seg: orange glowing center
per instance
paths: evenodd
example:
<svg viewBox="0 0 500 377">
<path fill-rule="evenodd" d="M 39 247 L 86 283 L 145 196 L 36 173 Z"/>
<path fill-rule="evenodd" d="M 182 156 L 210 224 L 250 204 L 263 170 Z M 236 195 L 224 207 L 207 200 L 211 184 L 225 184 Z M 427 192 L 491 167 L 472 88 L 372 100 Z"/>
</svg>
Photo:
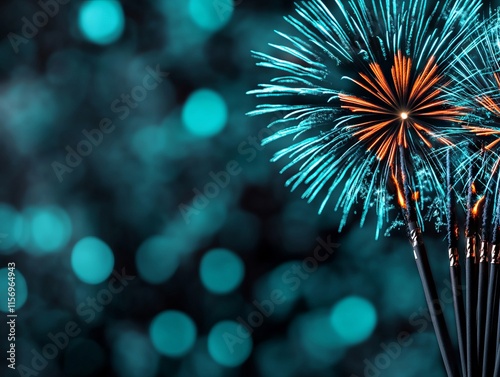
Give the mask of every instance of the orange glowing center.
<svg viewBox="0 0 500 377">
<path fill-rule="evenodd" d="M 359 140 L 366 143 L 369 150 L 374 151 L 379 160 L 387 158 L 390 162 L 395 161 L 398 147 L 401 145 L 407 148 L 409 139 L 421 140 L 428 148 L 432 148 L 431 140 L 434 139 L 443 144 L 453 145 L 448 139 L 439 136 L 439 132 L 434 125 L 436 120 L 449 121 L 458 123 L 464 109 L 448 106 L 448 102 L 441 98 L 442 91 L 435 86 L 439 83 L 443 88 L 442 78 L 438 73 L 438 67 L 431 57 L 419 75 L 412 72 L 412 60 L 399 52 L 394 57 L 394 62 L 389 80 L 378 63 L 369 64 L 370 74 L 360 73 L 361 80 L 351 80 L 367 93 L 363 98 L 347 94 L 340 94 L 341 107 L 359 116 L 351 118 L 351 123 L 348 127 L 358 129 L 353 133 Z"/>
</svg>

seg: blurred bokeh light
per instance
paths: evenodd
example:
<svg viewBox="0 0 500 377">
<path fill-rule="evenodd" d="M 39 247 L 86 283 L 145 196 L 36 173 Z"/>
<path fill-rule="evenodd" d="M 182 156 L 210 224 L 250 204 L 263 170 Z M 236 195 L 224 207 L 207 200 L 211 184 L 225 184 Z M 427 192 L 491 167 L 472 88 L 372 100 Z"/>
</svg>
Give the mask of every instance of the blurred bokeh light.
<svg viewBox="0 0 500 377">
<path fill-rule="evenodd" d="M 210 331 L 208 339 L 208 349 L 210 354 L 215 361 L 223 366 L 234 367 L 241 365 L 249 357 L 253 347 L 253 342 L 249 333 L 241 329 L 241 325 L 232 321 L 222 321 L 213 326 L 213 327 Z M 245 335 L 241 336 L 241 330 Z"/>
<path fill-rule="evenodd" d="M 125 23 L 123 11 L 119 0 L 86 0 L 81 7 L 78 21 L 80 29 L 84 37 L 90 41 L 97 44 L 103 45 L 111 43 L 117 40 L 123 32 Z"/>
<path fill-rule="evenodd" d="M 166 311 L 157 315 L 153 320 L 149 328 L 150 337 L 156 350 L 163 355 L 171 357 L 179 357 L 183 356 L 191 350 L 195 342 L 197 333 L 196 327 L 192 319 L 184 313 L 177 311 Z"/>
<path fill-rule="evenodd" d="M 21 214 L 13 207 L 7 204 L 1 203 L 0 206 L 0 254 L 10 254 L 15 252 L 23 233 L 23 220 Z"/>
<path fill-rule="evenodd" d="M 136 331 L 125 331 L 118 336 L 113 345 L 112 364 L 119 377 L 153 377 L 157 375 L 159 363 L 159 356 L 153 347 L 151 342 L 147 336 Z"/>
<path fill-rule="evenodd" d="M 114 256 L 112 251 L 106 243 L 99 239 L 94 237 L 86 237 L 77 242 L 73 248 L 71 256 L 71 264 L 74 272 L 81 281 L 90 284 L 99 284 L 108 278 L 112 271 L 114 266 Z"/>
<path fill-rule="evenodd" d="M 230 292 L 237 288 L 243 279 L 245 270 L 244 265 L 240 258 L 229 250 L 221 249 L 215 249 L 207 252 L 202 258 L 200 266 L 200 277 L 203 284 L 208 291 L 217 294 L 225 294 Z"/>
<path fill-rule="evenodd" d="M 72 226 L 71 221 L 67 213 L 62 209 L 56 206 L 44 206 L 42 207 L 29 207 L 23 211 L 23 220 L 25 236 L 22 241 L 23 245 L 27 248 L 28 251 L 34 254 L 41 254 L 61 251 L 71 238 L 72 232 Z"/>
<path fill-rule="evenodd" d="M 376 311 L 372 304 L 367 300 L 360 297 L 352 296 L 344 299 L 336 304 L 333 309 L 331 315 L 331 322 L 334 329 L 342 338 L 347 344 L 356 344 L 365 340 L 372 334 L 377 322 L 377 316 Z"/>
<path fill-rule="evenodd" d="M 147 239 L 139 248 L 136 257 L 136 264 L 141 278 L 150 283 L 155 284 L 159 284 L 164 282 L 170 278 L 176 270 L 179 264 L 177 252 L 178 252 L 172 244 L 166 237 L 157 236 Z"/>
<path fill-rule="evenodd" d="M 194 23 L 203 29 L 210 31 L 218 30 L 228 23 L 233 13 L 234 3 L 232 0 L 189 0 L 189 13 Z"/>
<path fill-rule="evenodd" d="M 224 99 L 215 91 L 207 89 L 201 89 L 191 94 L 183 108 L 182 117 L 186 129 L 192 134 L 199 137 L 210 137 L 219 134 L 226 124 L 228 115 L 227 114 L 228 110 Z"/>
</svg>

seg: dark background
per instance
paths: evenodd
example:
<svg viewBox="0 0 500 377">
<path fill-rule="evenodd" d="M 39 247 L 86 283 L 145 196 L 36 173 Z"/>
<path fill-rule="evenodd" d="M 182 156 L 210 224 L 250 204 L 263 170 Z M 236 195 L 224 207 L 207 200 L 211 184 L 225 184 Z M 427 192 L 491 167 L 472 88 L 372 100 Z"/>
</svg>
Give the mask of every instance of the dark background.
<svg viewBox="0 0 500 377">
<path fill-rule="evenodd" d="M 331 204 L 322 215 L 316 215 L 321 201 L 309 204 L 283 186 L 288 176 L 278 174 L 284 163 L 269 163 L 280 143 L 262 147 L 258 144 L 270 119 L 245 117 L 259 102 L 245 93 L 271 78 L 273 73 L 256 67 L 250 50 L 271 51 L 267 43 L 282 42 L 273 30 L 291 31 L 282 17 L 293 12 L 293 1 L 231 0 L 63 1 L 37 32 L 25 28 L 42 8 L 36 1 L 1 1 L 0 6 L 0 257 L 2 269 L 10 262 L 16 262 L 17 310 L 16 340 L 17 364 L 31 368 L 36 376 L 203 377 L 255 376 L 270 377 L 335 376 L 445 376 L 436 341 L 426 315 L 425 304 L 412 253 L 402 228 L 396 227 L 376 241 L 373 215 L 361 229 L 355 213 L 339 234 L 340 215 Z M 96 297 L 108 287 L 110 269 L 102 259 L 71 263 L 77 243 L 87 237 L 96 237 L 112 249 L 114 270 L 136 276 L 87 322 L 77 308 L 89 297 Z M 214 326 L 223 321 L 247 320 L 256 307 L 252 302 L 269 299 L 277 288 L 287 300 L 275 306 L 252 331 L 252 340 L 240 340 L 229 353 Z M 448 264 L 445 237 L 428 224 L 426 235 L 432 264 L 447 314 L 452 314 L 446 287 Z M 33 369 L 33 357 L 73 320 L 81 331 L 38 370 Z M 149 72 L 147 67 L 169 73 L 153 90 L 134 92 L 147 94 L 146 98 L 117 113 L 112 104 L 141 85 Z M 69 150 L 74 150 L 107 117 L 112 128 L 86 156 L 74 157 L 74 167 L 64 168 Z M 231 251 L 229 259 L 218 259 L 206 269 L 208 283 L 199 276 L 202 258 L 215 248 Z M 7 328 L 2 318 L 0 375 L 31 375 L 6 368 Z M 337 244 L 333 254 L 316 266 L 312 260 L 319 239 Z M 162 312 L 179 311 L 188 324 L 168 320 L 157 327 L 151 326 Z M 7 289 L 6 270 L 0 270 L 0 308 L 4 317 Z M 105 277 L 95 284 L 81 281 L 79 271 L 92 275 L 104 271 Z M 100 20 L 98 14 L 104 3 L 115 10 Z M 171 355 L 153 340 L 156 335 L 167 349 L 179 350 L 180 355 Z M 288 280 L 294 265 L 303 268 L 292 283 Z M 195 95 L 207 88 L 212 102 Z M 211 196 L 192 203 L 198 191 Z M 229 292 L 210 292 L 209 283 Z M 88 19 L 84 17 L 85 8 L 98 12 Z M 232 160 L 232 174 L 223 173 Z M 453 318 L 447 320 L 454 336 Z"/>
</svg>

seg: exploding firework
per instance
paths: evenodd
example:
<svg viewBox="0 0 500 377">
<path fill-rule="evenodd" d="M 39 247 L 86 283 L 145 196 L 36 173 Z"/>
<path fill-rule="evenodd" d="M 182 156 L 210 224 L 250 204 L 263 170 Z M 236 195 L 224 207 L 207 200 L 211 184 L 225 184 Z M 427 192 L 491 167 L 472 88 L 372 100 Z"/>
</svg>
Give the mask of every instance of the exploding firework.
<svg viewBox="0 0 500 377">
<path fill-rule="evenodd" d="M 476 138 L 476 153 L 471 153 L 462 160 L 461 167 L 475 163 L 480 167 L 478 171 L 479 179 L 486 181 L 485 186 L 492 186 L 490 181 L 498 170 L 500 159 L 499 161 L 498 149 L 500 141 L 500 13 L 490 15 L 482 24 L 469 44 L 453 65 L 451 76 L 454 82 L 453 88 L 445 89 L 449 101 L 473 110 L 464 117 L 464 129 Z"/>
<path fill-rule="evenodd" d="M 286 45 L 271 45 L 277 51 L 272 55 L 254 52 L 260 66 L 278 70 L 282 74 L 250 93 L 276 102 L 259 105 L 250 115 L 260 115 L 279 112 L 283 118 L 270 124 L 271 129 L 279 123 L 282 127 L 263 142 L 267 143 L 286 137 L 293 137 L 290 145 L 277 153 L 273 159 L 290 158 L 283 171 L 293 167 L 296 171 L 287 182 L 293 190 L 303 184 L 307 186 L 302 196 L 310 201 L 323 196 L 320 213 L 332 197 L 336 198 L 335 209 L 342 208 L 343 213 L 340 228 L 345 225 L 351 209 L 359 202 L 363 209 L 361 219 L 363 225 L 370 208 L 375 207 L 378 219 L 377 236 L 394 205 L 394 188 L 387 190 L 401 166 L 400 147 L 404 148 L 405 165 L 410 173 L 411 190 L 421 192 L 417 204 L 418 210 L 436 193 L 444 194 L 443 175 L 445 169 L 431 152 L 436 146 L 454 146 L 453 136 L 461 130 L 460 124 L 467 111 L 464 106 L 452 105 L 445 96 L 451 62 L 462 50 L 475 24 L 480 1 L 445 1 L 436 5 L 426 1 L 336 2 L 336 8 L 331 10 L 318 0 L 297 4 L 298 16 L 285 18 L 295 29 L 294 36 L 278 32 L 286 41 Z"/>
</svg>

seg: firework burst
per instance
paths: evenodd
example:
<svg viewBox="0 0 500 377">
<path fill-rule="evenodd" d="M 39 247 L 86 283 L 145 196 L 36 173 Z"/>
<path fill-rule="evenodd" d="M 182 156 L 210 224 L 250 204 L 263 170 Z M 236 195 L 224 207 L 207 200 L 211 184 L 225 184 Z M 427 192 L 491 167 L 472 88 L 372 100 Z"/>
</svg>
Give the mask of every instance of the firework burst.
<svg viewBox="0 0 500 377">
<path fill-rule="evenodd" d="M 423 0 L 366 2 L 342 2 L 337 0 L 335 9 L 330 10 L 319 0 L 297 4 L 298 16 L 284 18 L 295 28 L 295 36 L 277 32 L 287 41 L 286 45 L 270 45 L 276 49 L 273 55 L 255 52 L 261 66 L 278 70 L 282 75 L 248 93 L 278 101 L 261 105 L 250 115 L 260 115 L 279 112 L 282 119 L 270 124 L 271 129 L 279 124 L 281 128 L 263 142 L 267 143 L 286 137 L 293 137 L 292 144 L 275 154 L 274 161 L 287 156 L 290 160 L 283 170 L 293 167 L 298 171 L 286 183 L 295 189 L 302 184 L 307 185 L 303 197 L 311 201 L 324 194 L 320 213 L 333 195 L 337 198 L 335 209 L 342 208 L 343 214 L 340 227 L 344 226 L 352 207 L 359 201 L 362 205 L 362 225 L 370 208 L 375 207 L 378 217 L 377 236 L 393 205 L 393 196 L 387 190 L 402 163 L 398 148 L 404 147 L 405 165 L 409 171 L 412 190 L 420 192 L 419 208 L 427 201 L 429 193 L 444 192 L 441 177 L 445 169 L 429 152 L 433 147 L 454 145 L 453 136 L 466 112 L 463 106 L 452 106 L 444 96 L 450 64 L 472 32 L 480 1 L 445 1 L 435 5 Z"/>
<path fill-rule="evenodd" d="M 492 14 L 483 22 L 472 40 L 453 65 L 451 76 L 454 82 L 453 88 L 445 89 L 447 100 L 460 106 L 464 106 L 473 110 L 464 117 L 464 129 L 475 138 L 480 147 L 476 153 L 469 153 L 469 157 L 464 158 L 459 170 L 465 165 L 476 163 L 479 167 L 478 178 L 485 181 L 485 185 L 490 186 L 492 182 L 489 182 L 498 170 L 500 162 L 498 151 L 500 140 L 500 13 Z"/>
</svg>

